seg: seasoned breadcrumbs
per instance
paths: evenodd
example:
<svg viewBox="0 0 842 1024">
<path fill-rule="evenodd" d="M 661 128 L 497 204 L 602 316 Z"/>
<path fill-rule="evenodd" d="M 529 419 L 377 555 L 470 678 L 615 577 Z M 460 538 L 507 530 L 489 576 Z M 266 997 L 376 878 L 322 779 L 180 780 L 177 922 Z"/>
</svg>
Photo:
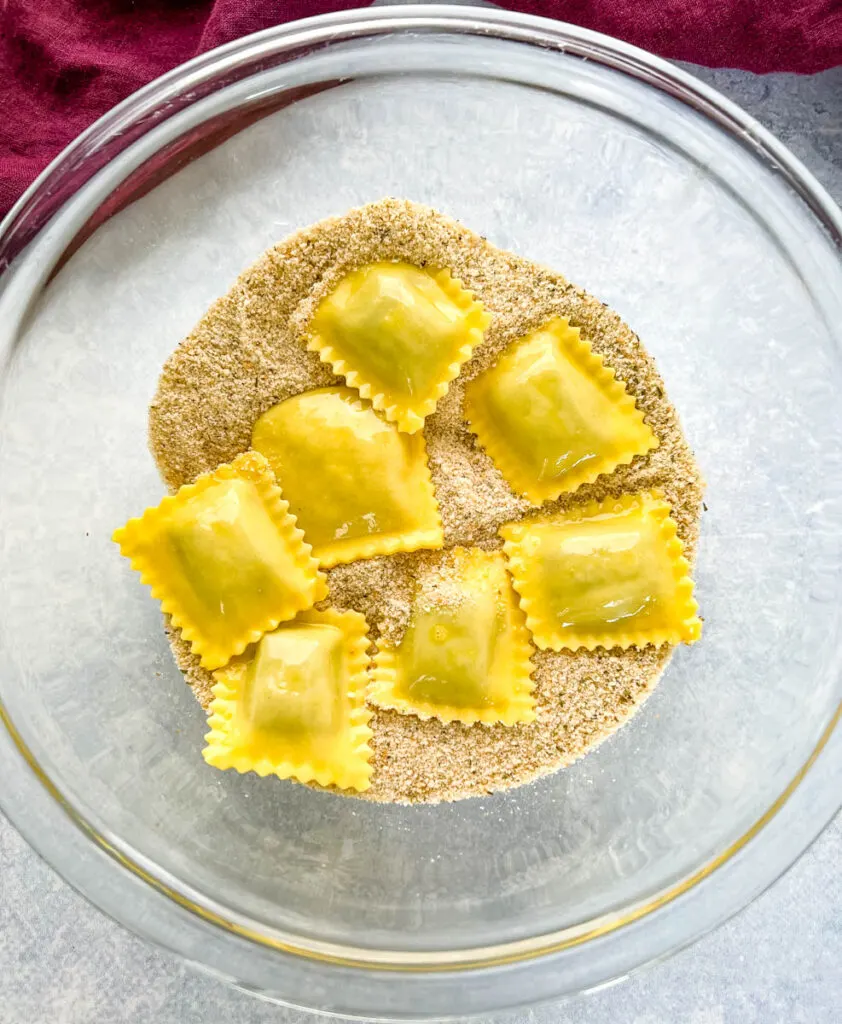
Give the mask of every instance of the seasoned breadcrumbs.
<svg viewBox="0 0 842 1024">
<path fill-rule="evenodd" d="M 629 389 L 661 442 L 656 451 L 542 507 L 541 512 L 629 491 L 659 487 L 669 501 L 689 558 L 693 560 L 702 505 L 702 479 L 655 366 L 635 334 L 606 306 L 553 271 L 496 248 L 455 221 L 425 206 L 388 198 L 304 229 L 265 253 L 210 310 L 166 362 L 150 410 L 150 446 L 164 480 L 172 490 L 248 449 L 254 421 L 274 404 L 309 389 L 341 383 L 302 342 L 302 332 L 317 303 L 348 271 L 370 262 L 392 260 L 448 268 L 479 298 L 493 319 L 485 339 L 424 425 L 429 459 L 448 546 L 478 546 L 489 550 L 501 547 L 499 525 L 534 513 L 527 501 L 514 494 L 463 423 L 464 384 L 491 365 L 508 344 L 554 316 L 567 316 Z M 673 651 L 648 647 L 640 650 L 580 652 L 534 651 L 537 722 L 516 727 L 450 724 L 372 708 L 374 778 L 366 800 L 432 803 L 507 789 L 570 764 L 624 723 L 654 688 Z M 373 641 L 383 635 L 394 645 L 406 628 L 414 579 L 433 568 L 441 556 L 429 551 L 362 560 L 328 570 L 331 604 L 365 614 Z M 177 631 L 168 630 L 175 658 L 204 709 L 209 705 L 211 681 Z"/>
</svg>

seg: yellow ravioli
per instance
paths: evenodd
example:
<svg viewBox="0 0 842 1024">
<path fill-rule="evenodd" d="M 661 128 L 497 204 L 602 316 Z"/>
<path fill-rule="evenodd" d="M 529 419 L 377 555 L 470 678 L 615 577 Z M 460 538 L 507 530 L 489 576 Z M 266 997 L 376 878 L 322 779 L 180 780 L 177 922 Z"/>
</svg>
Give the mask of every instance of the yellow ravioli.
<svg viewBox="0 0 842 1024">
<path fill-rule="evenodd" d="M 377 705 L 426 718 L 436 717 L 446 722 L 515 724 L 533 722 L 535 717 L 528 634 L 501 553 L 459 548 L 447 552 L 438 570 L 426 578 L 416 594 L 407 631 L 396 648 L 381 643 L 376 654 L 369 699 Z"/>
<path fill-rule="evenodd" d="M 379 262 L 353 271 L 320 303 L 310 323 L 308 348 L 315 352 L 390 421 L 409 434 L 418 431 L 476 346 L 480 344 L 490 319 L 470 293 L 446 269 L 432 270 L 403 263 Z"/>
<path fill-rule="evenodd" d="M 443 546 L 443 531 L 427 463 L 423 434 L 407 435 L 382 418 L 355 392 L 342 386 L 309 391 L 278 404 L 260 417 L 253 430 L 252 445 L 268 459 L 294 514 L 321 565 L 327 567 L 361 558 Z"/>
<path fill-rule="evenodd" d="M 587 649 L 687 643 L 700 639 L 701 627 L 689 569 L 670 509 L 658 492 L 645 492 L 581 506 L 556 515 L 504 525 L 500 530 L 520 604 L 537 647 L 544 649 Z"/>
<path fill-rule="evenodd" d="M 466 394 L 466 415 L 471 429 L 512 488 L 537 505 L 590 482 L 658 446 L 658 441 L 623 385 L 566 319 L 556 318 L 515 343 L 494 366 L 469 385 Z"/>
<path fill-rule="evenodd" d="M 327 595 L 326 581 L 306 544 L 263 456 L 251 451 L 184 487 L 115 532 L 113 538 L 146 583 L 206 669 L 217 669 L 267 632 Z"/>
<path fill-rule="evenodd" d="M 216 672 L 204 758 L 213 767 L 287 778 L 361 791 L 369 788 L 372 771 L 369 722 L 372 716 L 365 703 L 369 644 L 365 618 L 357 612 L 307 611 L 262 637 L 255 649 Z"/>
</svg>

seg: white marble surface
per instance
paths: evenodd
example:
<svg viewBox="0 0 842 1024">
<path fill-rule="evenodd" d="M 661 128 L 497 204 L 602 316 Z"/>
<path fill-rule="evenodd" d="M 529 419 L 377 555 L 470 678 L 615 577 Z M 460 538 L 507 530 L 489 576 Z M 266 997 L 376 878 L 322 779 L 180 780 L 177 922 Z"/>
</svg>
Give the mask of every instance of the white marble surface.
<svg viewBox="0 0 842 1024">
<path fill-rule="evenodd" d="M 654 1024 L 793 1024 L 837 1021 L 842 993 L 842 823 L 838 819 L 784 879 L 742 914 L 686 952 L 618 986 L 566 1005 L 546 1006 L 518 1016 L 520 1022 Z M 135 938 L 88 906 L 28 849 L 12 828 L 0 817 L 0 1024 L 151 1024 L 313 1022 L 314 1017 L 270 1006 L 197 974 Z M 759 77 L 733 71 L 697 72 L 764 122 L 814 171 L 838 201 L 842 201 L 842 68 L 809 79 L 785 75 Z"/>
</svg>

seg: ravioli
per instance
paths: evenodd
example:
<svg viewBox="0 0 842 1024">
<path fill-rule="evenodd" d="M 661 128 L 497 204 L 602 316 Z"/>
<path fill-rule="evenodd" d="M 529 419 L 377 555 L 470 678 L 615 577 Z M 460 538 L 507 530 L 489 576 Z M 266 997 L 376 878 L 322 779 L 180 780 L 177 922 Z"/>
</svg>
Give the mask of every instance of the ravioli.
<svg viewBox="0 0 842 1024">
<path fill-rule="evenodd" d="M 300 528 L 323 568 L 362 558 L 443 546 L 443 531 L 426 457 L 423 433 L 403 434 L 348 387 L 331 387 L 304 392 L 271 408 L 254 424 L 252 446 L 268 459 Z"/>
<path fill-rule="evenodd" d="M 387 418 L 408 434 L 418 431 L 482 338 L 490 320 L 479 302 L 445 269 L 433 270 L 399 262 L 377 262 L 349 272 L 318 306 L 310 322 L 307 346 Z"/>
<path fill-rule="evenodd" d="M 702 626 L 686 559 L 669 506 L 658 492 L 652 491 L 595 502 L 551 516 L 507 524 L 500 529 L 510 570 L 534 642 L 541 649 L 617 648 L 694 642 L 700 638 Z"/>
<path fill-rule="evenodd" d="M 327 596 L 326 582 L 283 498 L 265 458 L 252 451 L 185 486 L 114 533 L 113 538 L 147 585 L 206 669 L 217 669 L 280 623 Z"/>
<path fill-rule="evenodd" d="M 472 430 L 510 486 L 536 506 L 590 482 L 658 446 L 658 440 L 622 383 L 566 319 L 556 318 L 514 343 L 494 366 L 469 385 L 466 392 L 466 417 Z"/>
<path fill-rule="evenodd" d="M 533 722 L 535 717 L 528 634 L 501 553 L 459 548 L 446 552 L 437 568 L 423 580 L 415 596 L 407 631 L 396 648 L 381 642 L 376 653 L 369 698 L 373 704 L 426 718 L 435 717 L 444 722 L 517 724 Z"/>
<path fill-rule="evenodd" d="M 216 672 L 204 758 L 213 767 L 287 778 L 360 791 L 369 788 L 372 771 L 369 721 L 372 716 L 365 704 L 369 644 L 365 619 L 360 613 L 330 609 L 307 611 L 262 637 L 254 649 Z"/>
</svg>

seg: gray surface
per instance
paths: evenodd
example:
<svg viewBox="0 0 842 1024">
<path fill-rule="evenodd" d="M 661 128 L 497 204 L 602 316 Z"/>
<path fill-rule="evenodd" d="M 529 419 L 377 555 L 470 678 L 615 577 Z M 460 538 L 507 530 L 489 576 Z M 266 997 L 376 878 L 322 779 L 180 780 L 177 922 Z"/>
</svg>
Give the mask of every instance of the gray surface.
<svg viewBox="0 0 842 1024">
<path fill-rule="evenodd" d="M 627 983 L 572 1005 L 538 1010 L 527 1019 L 546 1021 L 692 1022 L 696 1024 L 719 1022 L 831 1021 L 842 996 L 842 888 L 837 870 L 842 850 L 842 829 L 838 821 L 782 882 L 735 921 L 678 958 Z M 313 1020 L 305 1015 L 282 1012 L 199 976 L 127 935 L 84 904 L 44 866 L 5 823 L 0 824 L 0 1024 L 124 1021 L 186 1022 Z M 776 76 L 762 79 L 733 72 L 704 72 L 704 76 L 766 122 L 809 165 L 840 200 L 842 190 L 842 69 L 811 79 Z"/>
</svg>

